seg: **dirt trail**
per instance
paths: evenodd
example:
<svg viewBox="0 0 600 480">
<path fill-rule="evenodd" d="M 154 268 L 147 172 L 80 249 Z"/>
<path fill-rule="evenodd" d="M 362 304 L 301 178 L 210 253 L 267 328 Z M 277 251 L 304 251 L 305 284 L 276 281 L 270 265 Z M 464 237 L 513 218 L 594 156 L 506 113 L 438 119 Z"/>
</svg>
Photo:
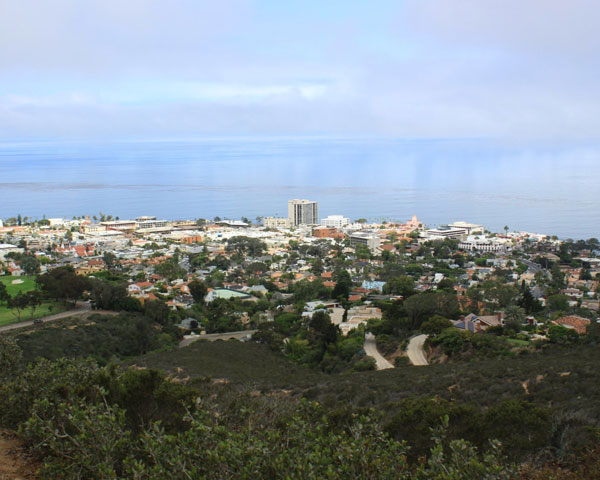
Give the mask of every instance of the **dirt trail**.
<svg viewBox="0 0 600 480">
<path fill-rule="evenodd" d="M 38 478 L 35 473 L 39 466 L 23 449 L 18 439 L 15 434 L 4 430 L 0 430 L 0 480 L 34 480 Z"/>
</svg>

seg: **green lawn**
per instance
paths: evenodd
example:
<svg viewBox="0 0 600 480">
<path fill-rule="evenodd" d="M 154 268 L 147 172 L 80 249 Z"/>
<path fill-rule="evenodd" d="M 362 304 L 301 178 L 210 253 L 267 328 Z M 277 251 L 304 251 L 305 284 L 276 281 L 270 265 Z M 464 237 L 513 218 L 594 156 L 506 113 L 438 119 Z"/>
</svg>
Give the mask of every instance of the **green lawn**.
<svg viewBox="0 0 600 480">
<path fill-rule="evenodd" d="M 35 276 L 0 276 L 0 282 L 6 285 L 7 291 L 9 295 L 14 296 L 20 292 L 26 293 L 27 292 L 36 289 Z M 48 302 L 43 304 L 35 310 L 34 316 L 31 315 L 31 311 L 27 309 L 22 312 L 21 321 L 24 321 L 49 315 L 63 311 L 64 309 L 52 302 Z M 0 307 L 0 326 L 16 323 L 17 319 L 10 310 L 4 305 Z M 23 283 L 13 284 L 13 280 L 22 280 Z"/>
<path fill-rule="evenodd" d="M 36 309 L 34 314 L 32 317 L 30 309 L 27 309 L 22 312 L 21 321 L 25 321 L 50 315 L 64 311 L 64 308 L 53 303 L 45 303 Z M 3 326 L 18 322 L 18 320 L 10 310 L 3 305 L 0 309 L 0 326 Z"/>
<path fill-rule="evenodd" d="M 508 337 L 507 341 L 512 344 L 516 346 L 527 346 L 531 343 L 529 341 L 525 340 L 509 338 Z"/>
<path fill-rule="evenodd" d="M 7 289 L 8 295 L 14 296 L 20 292 L 24 293 L 35 289 L 36 287 L 35 281 L 36 277 L 34 276 L 0 276 L 0 282 L 4 283 Z M 22 280 L 24 283 L 15 284 L 11 283 L 16 280 Z"/>
</svg>

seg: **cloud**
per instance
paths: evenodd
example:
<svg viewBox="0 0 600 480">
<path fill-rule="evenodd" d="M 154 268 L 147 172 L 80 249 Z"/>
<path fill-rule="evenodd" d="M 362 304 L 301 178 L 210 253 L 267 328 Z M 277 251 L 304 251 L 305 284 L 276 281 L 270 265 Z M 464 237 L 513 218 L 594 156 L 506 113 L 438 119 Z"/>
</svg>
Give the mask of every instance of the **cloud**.
<svg viewBox="0 0 600 480">
<path fill-rule="evenodd" d="M 532 139 L 597 137 L 600 125 L 600 89 L 596 80 L 600 73 L 600 5 L 590 0 L 529 0 L 408 0 L 401 2 L 382 0 L 376 7 L 359 2 L 309 0 L 299 3 L 264 0 L 221 0 L 217 2 L 194 0 L 56 0 L 52 2 L 0 0 L 0 132 L 4 135 L 93 135 L 334 134 L 361 134 L 406 137 L 464 137 L 483 136 Z"/>
<path fill-rule="evenodd" d="M 430 1 L 408 0 L 404 18 L 413 30 L 428 36 L 434 36 L 446 42 L 478 48 L 491 47 L 516 51 L 520 54 L 547 55 L 574 55 L 579 58 L 594 54 L 600 46 L 600 36 L 598 32 L 600 13 L 600 3 L 594 0 L 526 0 L 464 0 Z"/>
</svg>

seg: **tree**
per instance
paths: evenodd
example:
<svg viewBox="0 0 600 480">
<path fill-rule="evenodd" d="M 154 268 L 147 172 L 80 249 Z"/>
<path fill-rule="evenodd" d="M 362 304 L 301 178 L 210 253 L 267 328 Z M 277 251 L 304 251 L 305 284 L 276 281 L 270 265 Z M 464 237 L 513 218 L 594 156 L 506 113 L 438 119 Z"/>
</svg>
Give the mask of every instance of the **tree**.
<svg viewBox="0 0 600 480">
<path fill-rule="evenodd" d="M 195 279 L 187 285 L 193 298 L 195 303 L 203 304 L 203 303 L 208 291 L 206 284 L 202 280 Z"/>
<path fill-rule="evenodd" d="M 117 264 L 118 264 L 118 260 L 116 255 L 112 252 L 106 251 L 103 255 L 103 260 L 107 267 L 110 269 Z"/>
<path fill-rule="evenodd" d="M 155 266 L 155 272 L 160 275 L 166 278 L 170 281 L 174 280 L 178 278 L 182 278 L 186 273 L 184 269 L 179 266 L 174 257 L 170 259 Z"/>
<path fill-rule="evenodd" d="M 227 251 L 234 252 L 242 256 L 247 255 L 255 257 L 261 255 L 267 248 L 266 244 L 261 240 L 245 236 L 235 236 L 228 239 L 226 249 Z"/>
<path fill-rule="evenodd" d="M 168 322 L 170 310 L 166 303 L 160 300 L 151 300 L 145 302 L 144 307 L 144 312 L 145 316 L 153 322 L 157 323 L 161 325 L 166 325 Z"/>
<path fill-rule="evenodd" d="M 336 299 L 340 297 L 347 300 L 350 294 L 350 291 L 352 287 L 352 280 L 349 273 L 343 269 L 338 271 L 333 275 L 333 279 L 336 283 L 332 293 L 332 297 Z"/>
<path fill-rule="evenodd" d="M 592 280 L 592 278 L 591 274 L 589 270 L 584 268 L 581 272 L 580 275 L 580 280 Z"/>
<path fill-rule="evenodd" d="M 355 253 L 358 258 L 363 259 L 370 259 L 372 255 L 371 256 L 371 251 L 367 245 L 359 244 L 357 244 L 355 248 Z"/>
<path fill-rule="evenodd" d="M 553 295 L 547 298 L 547 306 L 550 311 L 559 311 L 566 312 L 569 308 L 569 297 L 561 294 Z"/>
<path fill-rule="evenodd" d="M 127 291 L 125 284 L 113 284 L 97 279 L 93 279 L 91 283 L 91 297 L 97 309 L 114 310 L 126 309 L 122 307 L 127 307 L 126 300 L 128 298 Z"/>
<path fill-rule="evenodd" d="M 438 315 L 433 315 L 430 319 L 426 321 L 422 324 L 420 329 L 423 333 L 431 335 L 436 335 L 440 333 L 444 330 L 453 326 L 453 323 L 449 320 L 445 318 Z"/>
<path fill-rule="evenodd" d="M 31 317 L 33 317 L 36 309 L 42 304 L 42 296 L 40 291 L 36 290 L 31 290 L 25 294 L 27 299 L 28 305 L 31 311 Z"/>
<path fill-rule="evenodd" d="M 0 338 L 0 379 L 4 381 L 5 380 L 16 375 L 23 367 L 22 358 L 22 350 L 18 345 L 14 338 L 3 335 Z"/>
<path fill-rule="evenodd" d="M 16 295 L 8 300 L 8 306 L 11 310 L 11 313 L 16 317 L 19 322 L 21 321 L 22 312 L 29 306 L 29 300 L 27 296 L 21 292 Z"/>
<path fill-rule="evenodd" d="M 401 276 L 389 279 L 386 283 L 383 288 L 383 293 L 387 294 L 400 295 L 404 297 L 407 297 L 415 293 L 415 284 L 414 279 L 410 276 L 405 275 L 401 275 Z"/>
<path fill-rule="evenodd" d="M 45 295 L 58 301 L 74 301 L 78 299 L 86 289 L 90 287 L 89 279 L 85 277 L 76 274 L 73 268 L 69 266 L 65 266 L 56 268 L 38 277 L 36 281 Z"/>
<path fill-rule="evenodd" d="M 319 275 L 323 273 L 324 269 L 323 263 L 321 259 L 320 258 L 316 258 L 312 263 L 311 268 L 312 273 L 315 275 Z"/>
<path fill-rule="evenodd" d="M 532 314 L 541 311 L 543 307 L 540 301 L 535 299 L 532 294 L 529 288 L 525 287 L 522 293 L 521 297 L 517 303 L 521 307 L 524 309 L 526 314 Z"/>
<path fill-rule="evenodd" d="M 25 254 L 21 256 L 19 261 L 20 265 L 24 272 L 28 275 L 34 275 L 40 272 L 40 261 L 33 255 Z"/>
<path fill-rule="evenodd" d="M 564 273 L 562 272 L 558 263 L 557 263 L 552 266 L 551 271 L 552 279 L 551 284 L 554 289 L 559 290 L 565 288 L 564 277 Z"/>
<path fill-rule="evenodd" d="M 510 329 L 516 332 L 520 331 L 525 321 L 525 313 L 524 309 L 518 306 L 514 305 L 509 305 L 504 311 L 504 316 L 505 326 Z"/>
<path fill-rule="evenodd" d="M 3 282 L 0 282 L 0 304 L 6 302 L 10 299 L 10 295 L 8 293 L 6 286 Z"/>
<path fill-rule="evenodd" d="M 408 329 L 413 330 L 418 329 L 424 321 L 436 314 L 446 318 L 452 318 L 458 315 L 459 310 L 456 295 L 445 292 L 427 292 L 414 295 L 405 300 L 402 306 L 404 312 L 408 318 Z"/>
<path fill-rule="evenodd" d="M 328 314 L 323 311 L 316 311 L 313 315 L 309 323 L 309 336 L 312 341 L 311 343 L 322 341 L 324 345 L 337 342 L 338 328 L 332 323 Z"/>
</svg>

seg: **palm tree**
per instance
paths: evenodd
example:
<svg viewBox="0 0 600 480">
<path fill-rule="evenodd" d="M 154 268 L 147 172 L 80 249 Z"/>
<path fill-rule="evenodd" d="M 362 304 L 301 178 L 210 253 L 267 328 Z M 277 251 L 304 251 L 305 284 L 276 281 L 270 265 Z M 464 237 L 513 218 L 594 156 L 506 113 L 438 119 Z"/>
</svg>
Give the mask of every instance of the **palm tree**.
<svg viewBox="0 0 600 480">
<path fill-rule="evenodd" d="M 509 228 L 506 224 L 504 227 L 505 235 L 507 235 L 507 233 L 509 229 Z"/>
</svg>

